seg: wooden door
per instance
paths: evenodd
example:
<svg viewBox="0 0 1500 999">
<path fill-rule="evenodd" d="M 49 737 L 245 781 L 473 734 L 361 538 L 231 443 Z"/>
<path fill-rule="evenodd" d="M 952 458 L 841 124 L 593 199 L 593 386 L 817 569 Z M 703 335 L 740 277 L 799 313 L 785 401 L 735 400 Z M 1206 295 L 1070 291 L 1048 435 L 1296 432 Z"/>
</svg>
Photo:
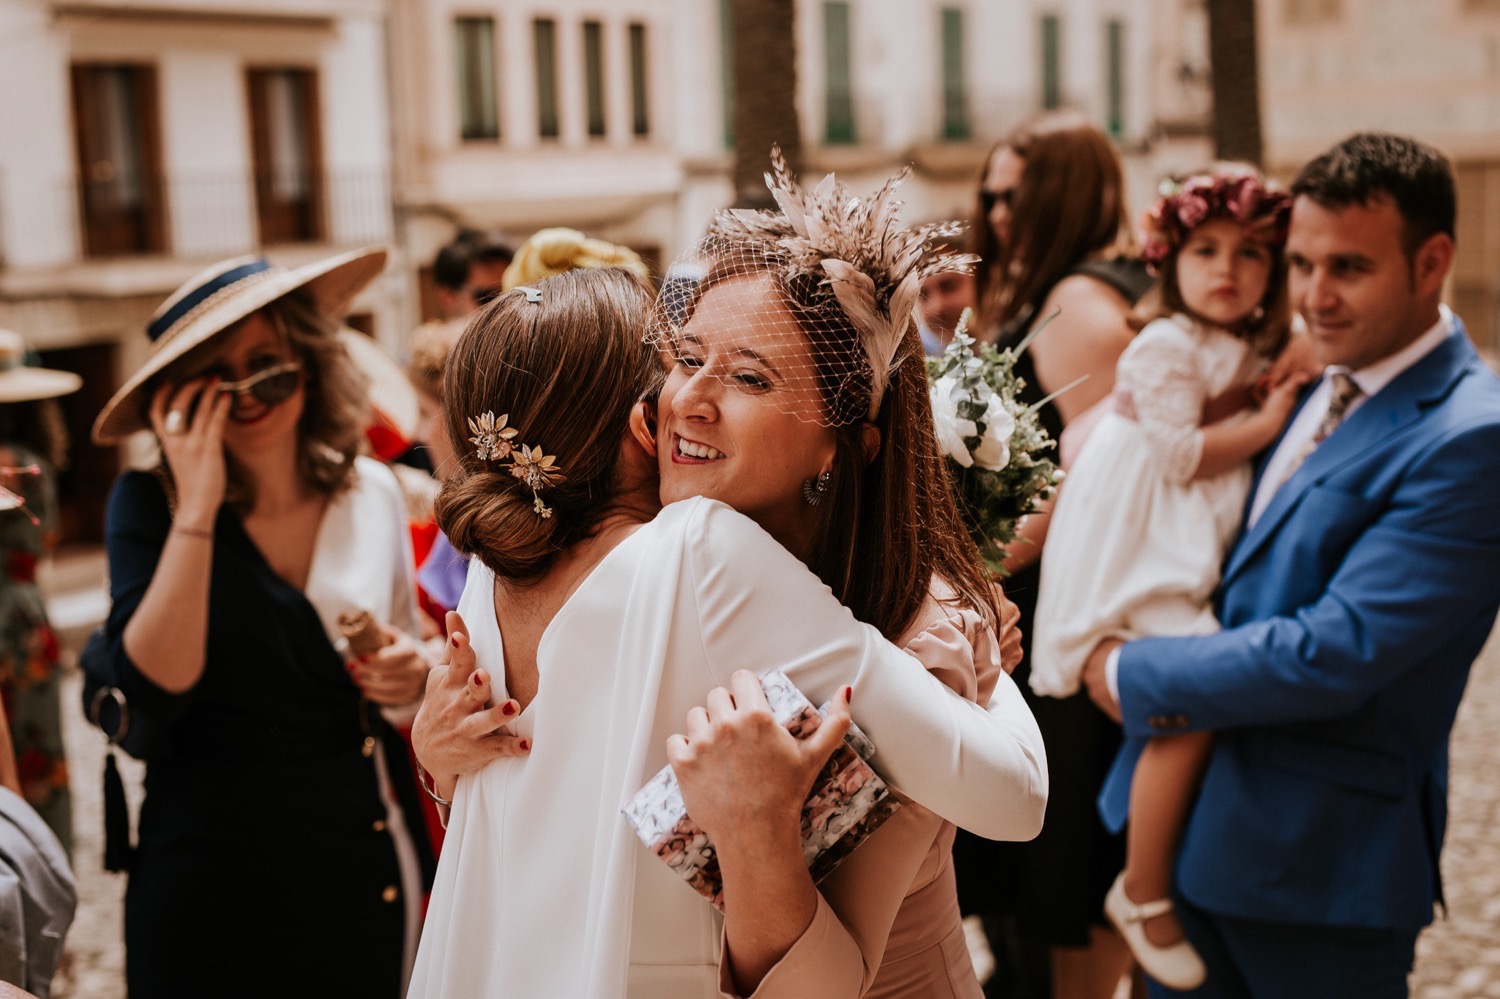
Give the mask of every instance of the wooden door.
<svg viewBox="0 0 1500 999">
<path fill-rule="evenodd" d="M 295 68 L 252 68 L 247 71 L 255 193 L 260 243 L 264 245 L 293 242 L 314 242 L 324 240 L 322 155 L 317 72 Z"/>
<path fill-rule="evenodd" d="M 73 64 L 72 79 L 81 229 L 85 256 L 94 257 L 166 252 L 165 195 L 160 166 L 160 136 L 156 72 L 154 66 L 127 64 Z"/>
</svg>

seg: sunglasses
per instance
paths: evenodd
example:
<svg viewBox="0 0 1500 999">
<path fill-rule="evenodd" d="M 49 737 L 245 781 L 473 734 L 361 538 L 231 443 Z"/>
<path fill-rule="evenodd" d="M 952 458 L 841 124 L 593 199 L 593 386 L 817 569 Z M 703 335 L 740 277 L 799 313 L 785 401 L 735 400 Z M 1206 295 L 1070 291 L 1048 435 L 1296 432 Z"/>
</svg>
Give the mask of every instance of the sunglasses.
<svg viewBox="0 0 1500 999">
<path fill-rule="evenodd" d="M 983 213 L 987 215 L 994 209 L 997 204 L 1003 204 L 1010 210 L 1013 206 L 1015 188 L 998 191 L 981 188 L 979 192 L 979 198 Z"/>
<path fill-rule="evenodd" d="M 239 381 L 222 383 L 217 391 L 234 395 L 236 406 L 242 397 L 248 394 L 265 406 L 276 406 L 290 398 L 297 390 L 301 381 L 302 365 L 297 362 L 287 362 L 267 368 Z"/>
</svg>

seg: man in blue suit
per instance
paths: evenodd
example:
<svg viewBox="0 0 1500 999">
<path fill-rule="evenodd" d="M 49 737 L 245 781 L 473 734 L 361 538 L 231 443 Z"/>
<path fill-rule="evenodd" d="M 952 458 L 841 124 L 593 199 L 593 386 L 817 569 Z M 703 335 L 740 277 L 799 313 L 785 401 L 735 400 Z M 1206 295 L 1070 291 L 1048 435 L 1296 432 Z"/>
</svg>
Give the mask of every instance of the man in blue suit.
<svg viewBox="0 0 1500 999">
<path fill-rule="evenodd" d="M 1241 535 L 1228 557 L 1215 601 L 1224 630 L 1216 635 L 1106 643 L 1091 658 L 1085 677 L 1095 701 L 1120 718 L 1131 741 L 1175 731 L 1214 730 L 1214 750 L 1180 846 L 1175 881 L 1177 914 L 1208 967 L 1208 982 L 1188 995 L 1208 997 L 1405 997 L 1417 937 L 1442 899 L 1439 859 L 1446 818 L 1449 735 L 1470 668 L 1495 623 L 1500 592 L 1500 382 L 1481 364 L 1459 321 L 1439 301 L 1454 252 L 1455 183 L 1442 155 L 1407 138 L 1355 135 L 1305 166 L 1297 178 L 1287 253 L 1291 294 L 1326 370 L 1258 468 Z M 1100 800 L 1107 818 L 1122 816 L 1131 762 L 1122 758 L 1124 779 L 1108 783 Z"/>
</svg>

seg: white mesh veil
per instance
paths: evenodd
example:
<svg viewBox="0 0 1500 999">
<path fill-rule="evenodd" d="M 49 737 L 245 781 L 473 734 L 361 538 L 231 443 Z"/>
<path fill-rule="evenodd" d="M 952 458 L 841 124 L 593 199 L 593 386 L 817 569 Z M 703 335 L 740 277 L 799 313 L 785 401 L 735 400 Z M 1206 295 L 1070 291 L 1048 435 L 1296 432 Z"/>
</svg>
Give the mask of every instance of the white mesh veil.
<svg viewBox="0 0 1500 999">
<path fill-rule="evenodd" d="M 810 192 L 797 186 L 779 149 L 774 149 L 767 184 L 781 211 L 723 210 L 685 263 L 701 276 L 687 284 L 668 275 L 646 341 L 727 384 L 756 391 L 787 414 L 830 427 L 877 417 L 890 373 L 895 370 L 903 345 L 916 342 L 908 336 L 923 279 L 940 271 L 970 271 L 977 257 L 947 252 L 940 242 L 961 232 L 962 223 L 944 222 L 905 229 L 896 218 L 902 205 L 893 195 L 910 170 L 903 169 L 866 200 L 854 197 L 830 173 Z"/>
</svg>

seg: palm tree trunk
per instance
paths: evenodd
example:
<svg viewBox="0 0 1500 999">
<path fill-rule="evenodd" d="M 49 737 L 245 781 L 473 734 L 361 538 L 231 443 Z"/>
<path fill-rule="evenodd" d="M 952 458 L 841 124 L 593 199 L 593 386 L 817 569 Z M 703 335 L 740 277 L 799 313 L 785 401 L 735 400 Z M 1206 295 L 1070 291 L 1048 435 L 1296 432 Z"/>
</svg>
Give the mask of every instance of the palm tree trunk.
<svg viewBox="0 0 1500 999">
<path fill-rule="evenodd" d="M 1258 51 L 1255 16 L 1255 0 L 1208 0 L 1209 47 L 1212 71 L 1213 117 L 1213 136 L 1216 157 L 1248 162 L 1258 167 L 1264 166 L 1258 74 Z"/>
<path fill-rule="evenodd" d="M 794 173 L 801 167 L 801 137 L 796 104 L 796 87 L 793 0 L 728 0 L 733 103 L 734 171 L 735 203 L 737 207 L 769 208 L 775 206 L 764 184 L 772 144 L 779 144 Z"/>
</svg>

